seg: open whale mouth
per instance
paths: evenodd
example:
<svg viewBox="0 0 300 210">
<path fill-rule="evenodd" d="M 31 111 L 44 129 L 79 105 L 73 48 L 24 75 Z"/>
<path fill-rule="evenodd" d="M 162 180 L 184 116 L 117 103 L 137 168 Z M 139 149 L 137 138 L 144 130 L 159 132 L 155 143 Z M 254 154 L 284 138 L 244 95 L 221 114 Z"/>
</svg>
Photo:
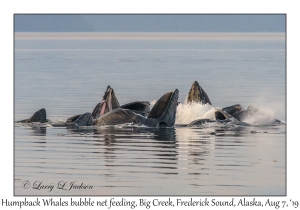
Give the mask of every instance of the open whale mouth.
<svg viewBox="0 0 300 210">
<path fill-rule="evenodd" d="M 201 86 L 199 84 L 196 80 L 192 85 L 188 94 L 187 101 L 188 103 L 197 102 L 204 104 L 208 104 L 207 103 L 211 105 L 211 102 L 208 96 Z"/>
<path fill-rule="evenodd" d="M 165 94 L 158 100 L 151 110 L 147 118 L 153 118 L 158 120 L 156 126 L 161 127 L 173 127 L 175 123 L 175 118 L 178 101 L 179 93 L 180 92 L 176 89 Z"/>
<path fill-rule="evenodd" d="M 97 119 L 102 116 L 106 113 L 112 111 L 112 110 L 120 107 L 119 103 L 116 97 L 113 89 L 109 86 L 108 86 L 106 91 L 104 93 L 103 98 L 101 102 L 97 104 L 92 113 L 92 115 L 93 119 Z"/>
<path fill-rule="evenodd" d="M 113 89 L 109 86 L 108 85 L 107 89 L 104 94 L 103 99 L 100 103 L 101 104 L 100 115 L 100 116 L 104 115 L 105 112 L 106 114 L 105 110 L 110 111 L 112 110 L 112 99 L 111 94 L 113 93 Z"/>
<path fill-rule="evenodd" d="M 163 114 L 166 109 L 171 97 L 173 93 L 173 91 L 169 92 L 163 95 L 154 105 L 150 111 L 149 115 L 148 113 L 148 118 L 158 118 Z"/>
</svg>

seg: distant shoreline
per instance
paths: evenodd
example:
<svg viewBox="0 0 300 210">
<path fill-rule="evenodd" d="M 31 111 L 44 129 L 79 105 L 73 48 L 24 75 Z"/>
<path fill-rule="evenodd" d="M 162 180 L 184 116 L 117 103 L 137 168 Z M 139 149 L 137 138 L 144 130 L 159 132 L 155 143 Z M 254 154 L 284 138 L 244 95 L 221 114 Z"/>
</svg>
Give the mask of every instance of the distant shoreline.
<svg viewBox="0 0 300 210">
<path fill-rule="evenodd" d="M 221 39 L 236 40 L 240 39 L 243 40 L 247 39 L 252 40 L 263 40 L 267 39 L 272 40 L 284 40 L 286 36 L 286 32 L 247 32 L 245 33 L 237 32 L 177 32 L 14 32 L 14 40 L 65 40 L 165 40 L 205 40 L 210 40 Z"/>
</svg>

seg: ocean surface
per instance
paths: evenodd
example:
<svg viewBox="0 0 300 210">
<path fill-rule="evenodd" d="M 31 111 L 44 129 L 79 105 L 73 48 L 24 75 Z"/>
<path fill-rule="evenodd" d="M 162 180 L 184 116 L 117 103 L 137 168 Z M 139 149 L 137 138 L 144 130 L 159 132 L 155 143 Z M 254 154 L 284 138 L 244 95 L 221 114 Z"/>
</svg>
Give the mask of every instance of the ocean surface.
<svg viewBox="0 0 300 210">
<path fill-rule="evenodd" d="M 42 107 L 47 110 L 47 118 L 53 122 L 62 121 L 74 115 L 91 112 L 100 101 L 108 84 L 113 88 L 120 104 L 141 100 L 148 101 L 153 105 L 164 93 L 178 88 L 180 104 L 177 109 L 176 124 L 175 128 L 148 128 L 136 126 L 92 127 L 77 129 L 67 129 L 63 127 L 53 127 L 49 124 L 32 126 L 14 123 L 14 195 L 98 195 L 188 195 L 192 196 L 233 195 L 286 195 L 286 124 L 279 125 L 225 126 L 218 123 L 204 127 L 180 127 L 204 116 L 209 107 L 200 105 L 193 106 L 185 104 L 186 97 L 193 82 L 197 80 L 209 97 L 214 108 L 220 108 L 240 103 L 245 109 L 250 105 L 257 107 L 280 120 L 286 123 L 286 42 L 284 33 L 92 33 L 15 33 L 14 50 L 14 121 L 26 119 Z"/>
</svg>

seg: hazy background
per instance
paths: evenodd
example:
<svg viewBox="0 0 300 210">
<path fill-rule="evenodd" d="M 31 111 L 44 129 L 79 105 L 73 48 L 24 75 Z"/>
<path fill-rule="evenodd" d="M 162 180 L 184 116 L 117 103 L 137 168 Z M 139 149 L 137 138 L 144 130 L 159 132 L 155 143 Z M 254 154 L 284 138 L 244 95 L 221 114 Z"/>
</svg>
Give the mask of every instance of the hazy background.
<svg viewBox="0 0 300 210">
<path fill-rule="evenodd" d="M 270 14 L 266 15 L 244 14 L 231 15 L 201 14 L 169 15 L 143 14 L 119 15 L 121 14 L 83 15 L 41 14 L 14 14 L 14 28 L 15 32 L 286 32 L 286 14 Z"/>
</svg>

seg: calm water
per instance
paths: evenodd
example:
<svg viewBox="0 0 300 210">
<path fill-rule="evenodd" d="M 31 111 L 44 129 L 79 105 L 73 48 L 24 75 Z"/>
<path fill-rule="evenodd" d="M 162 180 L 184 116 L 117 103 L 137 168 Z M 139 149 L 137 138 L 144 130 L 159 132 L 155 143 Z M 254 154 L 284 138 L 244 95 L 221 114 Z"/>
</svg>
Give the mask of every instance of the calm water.
<svg viewBox="0 0 300 210">
<path fill-rule="evenodd" d="M 184 102 L 191 85 L 196 79 L 204 89 L 215 107 L 223 107 L 239 103 L 245 108 L 250 104 L 264 109 L 280 120 L 285 121 L 285 77 L 285 34 L 279 34 L 42 34 L 15 34 L 15 96 L 15 120 L 21 120 L 29 117 L 40 108 L 47 108 L 47 118 L 53 121 L 64 120 L 73 115 L 92 111 L 101 98 L 108 84 L 113 87 L 120 104 L 141 100 L 152 102 L 170 90 L 179 89 L 179 101 Z M 63 128 L 56 128 L 49 125 L 45 128 L 16 125 L 14 129 L 15 185 L 15 195 L 255 195 L 286 195 L 286 125 L 270 126 L 230 127 L 213 126 L 206 128 L 189 128 L 177 126 L 171 129 L 159 129 L 123 127 L 74 130 Z M 201 117 L 203 110 L 192 107 L 185 107 L 178 111 L 177 124 L 186 123 L 193 118 Z M 65 189 L 72 183 L 93 186 L 93 189 L 75 189 L 67 190 L 57 189 L 58 184 L 65 183 Z M 54 186 L 54 189 L 31 189 L 33 187 Z M 31 184 L 29 189 L 23 189 L 28 180 Z"/>
</svg>

